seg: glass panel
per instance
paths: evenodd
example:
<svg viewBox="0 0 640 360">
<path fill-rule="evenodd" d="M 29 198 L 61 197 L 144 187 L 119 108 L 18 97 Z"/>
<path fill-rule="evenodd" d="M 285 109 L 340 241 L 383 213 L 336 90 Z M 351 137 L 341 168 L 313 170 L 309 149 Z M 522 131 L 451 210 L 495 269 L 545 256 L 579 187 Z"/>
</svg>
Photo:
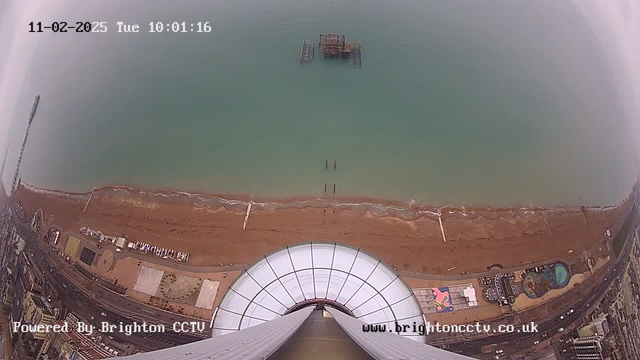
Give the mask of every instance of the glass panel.
<svg viewBox="0 0 640 360">
<path fill-rule="evenodd" d="M 368 284 L 364 283 L 362 287 L 355 293 L 353 297 L 344 304 L 350 309 L 355 309 L 359 307 L 368 300 L 376 294 L 376 290 Z M 368 311 L 372 311 L 376 309 L 371 309 Z"/>
<path fill-rule="evenodd" d="M 388 306 L 384 298 L 381 295 L 377 294 L 362 304 L 352 310 L 357 317 L 370 313 L 374 311 Z"/>
<path fill-rule="evenodd" d="M 342 304 L 345 304 L 359 288 L 364 282 L 358 279 L 353 276 L 349 275 L 346 280 L 345 284 L 336 301 Z"/>
<path fill-rule="evenodd" d="M 335 244 L 313 243 L 311 245 L 313 257 L 313 264 L 314 268 L 330 268 L 332 263 Z"/>
<path fill-rule="evenodd" d="M 297 279 L 295 274 L 290 274 L 281 278 L 282 282 L 296 302 L 304 301 L 306 299 L 303 295 Z"/>
<path fill-rule="evenodd" d="M 241 320 L 242 316 L 223 310 L 225 309 L 219 309 L 214 322 L 214 327 L 220 329 L 228 329 L 237 330 Z"/>
<path fill-rule="evenodd" d="M 283 315 L 286 310 L 286 308 L 270 295 L 267 291 L 263 290 L 255 298 L 254 302 L 259 304 L 281 315 Z"/>
<path fill-rule="evenodd" d="M 220 306 L 220 309 L 228 309 L 237 313 L 243 313 L 250 301 L 246 299 L 230 290 L 224 298 Z"/>
<path fill-rule="evenodd" d="M 386 326 L 386 330 L 388 333 L 391 328 L 391 332 L 395 333 L 396 328 L 395 327 L 395 321 L 391 322 L 387 322 L 381 325 L 385 325 Z"/>
<path fill-rule="evenodd" d="M 266 321 L 264 321 L 257 319 L 246 317 L 245 316 L 242 320 L 240 328 L 241 330 L 250 327 L 264 323 Z"/>
<path fill-rule="evenodd" d="M 295 268 L 295 270 L 309 269 L 312 268 L 311 252 L 311 248 L 310 244 L 301 244 L 303 245 L 294 246 L 289 248 L 289 252 Z"/>
<path fill-rule="evenodd" d="M 396 304 L 391 306 L 392 309 L 395 315 L 398 319 L 406 318 L 418 315 L 421 316 L 421 311 L 417 303 L 413 297 L 410 297 Z"/>
<path fill-rule="evenodd" d="M 367 282 L 371 285 L 378 290 L 381 290 L 392 283 L 392 281 L 398 276 L 389 268 L 382 263 L 374 270 L 373 274 L 369 278 Z"/>
<path fill-rule="evenodd" d="M 379 261 L 366 254 L 360 252 L 352 269 L 351 273 L 359 277 L 363 280 L 366 280 L 375 268 Z"/>
<path fill-rule="evenodd" d="M 341 270 L 347 272 L 349 272 L 351 268 L 358 250 L 345 247 L 339 246 L 336 250 L 334 259 L 333 268 Z"/>
<path fill-rule="evenodd" d="M 316 292 L 317 298 L 325 298 L 327 293 L 327 289 L 329 278 L 330 270 L 324 269 L 317 269 L 313 271 L 316 285 Z"/>
<path fill-rule="evenodd" d="M 358 317 L 358 319 L 367 323 L 374 324 L 385 323 L 391 321 L 395 321 L 394 315 L 389 307 L 387 307 L 366 315 L 362 317 Z M 359 309 L 355 311 L 359 313 Z M 360 315 L 355 315 L 358 316 Z"/>
<path fill-rule="evenodd" d="M 270 283 L 276 279 L 276 277 L 271 269 L 267 263 L 266 259 L 263 259 L 247 270 L 247 271 L 255 280 L 259 284 L 263 287 L 267 286 Z"/>
<path fill-rule="evenodd" d="M 313 272 L 312 270 L 297 271 L 298 278 L 302 287 L 306 299 L 312 299 L 316 298 L 315 285 L 314 283 Z"/>
<path fill-rule="evenodd" d="M 280 277 L 286 274 L 294 272 L 293 270 L 289 256 L 287 251 L 288 250 L 284 249 L 267 257 L 268 262 L 271 266 L 278 277 Z"/>
<path fill-rule="evenodd" d="M 330 275 L 330 283 L 328 293 L 326 297 L 327 299 L 336 300 L 340 291 L 342 288 L 347 276 L 347 274 L 341 271 L 333 270 Z"/>
<path fill-rule="evenodd" d="M 271 320 L 280 316 L 280 315 L 274 313 L 262 307 L 257 305 L 256 303 L 251 303 L 248 307 L 246 312 L 245 315 L 263 320 Z"/>
<path fill-rule="evenodd" d="M 411 292 L 404 283 L 401 278 L 396 278 L 391 285 L 387 286 L 381 293 L 390 304 L 395 303 L 412 294 Z"/>
<path fill-rule="evenodd" d="M 278 280 L 267 286 L 266 290 L 288 308 L 294 305 L 295 303 L 290 295 L 286 291 L 282 284 Z"/>
<path fill-rule="evenodd" d="M 252 279 L 247 273 L 243 272 L 235 282 L 232 287 L 237 293 L 239 293 L 249 299 L 253 299 L 256 294 L 261 291 L 261 286 Z"/>
</svg>

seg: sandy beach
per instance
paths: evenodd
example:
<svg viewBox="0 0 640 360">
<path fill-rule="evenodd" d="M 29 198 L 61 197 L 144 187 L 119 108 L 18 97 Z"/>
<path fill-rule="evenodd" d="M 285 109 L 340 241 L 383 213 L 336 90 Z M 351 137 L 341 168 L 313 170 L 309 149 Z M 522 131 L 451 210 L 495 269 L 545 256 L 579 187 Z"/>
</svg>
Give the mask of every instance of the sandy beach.
<svg viewBox="0 0 640 360">
<path fill-rule="evenodd" d="M 456 268 L 449 273 L 484 271 L 490 264 L 500 264 L 506 267 L 558 257 L 567 258 L 602 242 L 599 255 L 605 255 L 604 230 L 628 209 L 629 199 L 618 205 L 604 208 L 597 207 L 495 208 L 435 207 L 358 199 L 291 199 L 254 202 L 245 231 L 243 227 L 248 199 L 239 197 L 229 199 L 213 195 L 195 194 L 173 191 L 151 191 L 129 187 L 107 187 L 96 190 L 85 212 L 83 210 L 89 197 L 88 193 L 76 194 L 37 189 L 23 184 L 15 194 L 26 212 L 31 213 L 42 207 L 45 226 L 56 226 L 63 231 L 76 231 L 84 225 L 110 234 L 117 233 L 133 241 L 141 241 L 192 253 L 188 266 L 211 266 L 253 263 L 263 256 L 285 246 L 311 241 L 337 242 L 363 249 L 399 270 L 410 272 L 445 275 L 448 269 Z M 441 217 L 446 239 L 445 243 L 439 223 Z"/>
</svg>

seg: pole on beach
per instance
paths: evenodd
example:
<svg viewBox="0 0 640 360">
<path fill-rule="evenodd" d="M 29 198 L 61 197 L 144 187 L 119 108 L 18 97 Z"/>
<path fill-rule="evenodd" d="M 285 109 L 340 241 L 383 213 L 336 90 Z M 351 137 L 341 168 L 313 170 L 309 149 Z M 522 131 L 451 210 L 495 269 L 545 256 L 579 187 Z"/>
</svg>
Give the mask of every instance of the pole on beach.
<svg viewBox="0 0 640 360">
<path fill-rule="evenodd" d="M 325 183 L 324 186 L 324 191 L 326 194 L 327 190 L 327 183 Z"/>
<path fill-rule="evenodd" d="M 549 234 L 551 234 L 551 230 L 545 215 L 543 214 L 542 216 L 548 230 Z"/>
<path fill-rule="evenodd" d="M 252 202 L 249 202 L 246 213 L 243 225 L 243 230 L 245 230 L 248 222 L 248 220 L 250 213 L 252 205 Z"/>
<path fill-rule="evenodd" d="M 338 161 L 334 160 L 334 170 L 336 170 L 337 166 L 337 162 Z"/>
<path fill-rule="evenodd" d="M 325 162 L 325 168 L 328 169 L 328 159 L 326 159 Z"/>
<path fill-rule="evenodd" d="M 94 186 L 93 189 L 87 201 L 83 210 L 83 212 L 85 212 L 96 190 L 96 189 Z"/>
<path fill-rule="evenodd" d="M 440 225 L 441 232 L 444 242 L 446 242 L 446 238 L 444 229 L 443 224 L 441 219 L 441 215 L 438 215 L 439 227 Z"/>
<path fill-rule="evenodd" d="M 335 195 L 336 191 L 336 184 L 334 184 L 333 188 L 333 192 Z"/>
</svg>

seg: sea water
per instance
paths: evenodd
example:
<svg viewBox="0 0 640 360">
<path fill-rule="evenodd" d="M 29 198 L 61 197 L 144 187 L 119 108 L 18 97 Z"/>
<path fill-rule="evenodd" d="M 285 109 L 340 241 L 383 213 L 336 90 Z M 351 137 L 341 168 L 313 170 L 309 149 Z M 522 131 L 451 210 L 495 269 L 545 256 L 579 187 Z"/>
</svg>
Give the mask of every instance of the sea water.
<svg viewBox="0 0 640 360">
<path fill-rule="evenodd" d="M 627 195 L 637 172 L 618 86 L 593 32 L 570 1 L 547 0 L 534 2 L 492 1 L 271 0 L 195 1 L 184 2 L 143 0 L 93 3 L 70 1 L 43 14 L 37 21 L 106 21 L 107 33 L 44 33 L 35 52 L 24 55 L 28 70 L 12 117 L 11 144 L 3 181 L 10 184 L 34 94 L 43 96 L 30 132 L 20 175 L 23 181 L 38 187 L 71 191 L 90 191 L 91 187 L 115 184 L 261 197 L 366 197 L 432 204 L 542 205 L 615 204 Z M 349 41 L 363 43 L 363 67 L 349 66 L 349 61 L 318 57 L 317 40 L 321 33 L 342 33 Z M 149 33 L 149 22 L 209 23 L 211 33 Z M 316 59 L 299 65 L 300 45 L 305 38 L 316 43 Z M 117 21 L 140 25 L 141 33 L 117 33 Z"/>
</svg>

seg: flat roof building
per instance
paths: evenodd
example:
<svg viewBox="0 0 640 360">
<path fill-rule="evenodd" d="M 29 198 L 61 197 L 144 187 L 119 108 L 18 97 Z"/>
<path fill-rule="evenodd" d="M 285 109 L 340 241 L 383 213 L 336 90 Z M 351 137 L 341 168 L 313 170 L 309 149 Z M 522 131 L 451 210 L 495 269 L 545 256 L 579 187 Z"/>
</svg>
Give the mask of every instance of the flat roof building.
<svg viewBox="0 0 640 360">
<path fill-rule="evenodd" d="M 585 325 L 578 330 L 579 337 L 582 338 L 598 335 L 602 336 L 606 336 L 609 331 L 608 323 L 606 319 L 607 315 L 606 314 L 602 314 L 588 324 Z"/>
<path fill-rule="evenodd" d="M 603 360 L 602 349 L 602 345 L 601 345 L 603 338 L 602 336 L 592 336 L 588 337 L 580 338 L 570 340 L 571 348 L 573 359 L 580 360 Z"/>
</svg>

